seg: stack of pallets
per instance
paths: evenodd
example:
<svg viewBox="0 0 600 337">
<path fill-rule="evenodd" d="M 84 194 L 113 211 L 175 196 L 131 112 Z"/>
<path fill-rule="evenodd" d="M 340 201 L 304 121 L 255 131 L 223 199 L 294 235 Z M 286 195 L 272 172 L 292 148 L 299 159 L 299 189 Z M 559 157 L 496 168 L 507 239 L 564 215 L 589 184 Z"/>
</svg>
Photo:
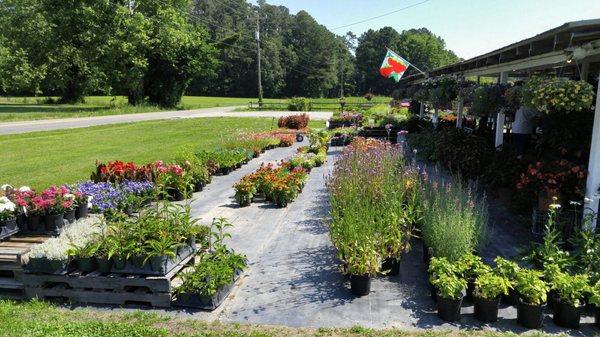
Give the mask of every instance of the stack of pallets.
<svg viewBox="0 0 600 337">
<path fill-rule="evenodd" d="M 34 235 L 16 236 L 0 243 L 0 299 L 25 299 L 23 279 L 23 265 L 26 264 L 26 254 L 30 251 L 32 247 L 47 240 L 48 236 Z"/>
</svg>

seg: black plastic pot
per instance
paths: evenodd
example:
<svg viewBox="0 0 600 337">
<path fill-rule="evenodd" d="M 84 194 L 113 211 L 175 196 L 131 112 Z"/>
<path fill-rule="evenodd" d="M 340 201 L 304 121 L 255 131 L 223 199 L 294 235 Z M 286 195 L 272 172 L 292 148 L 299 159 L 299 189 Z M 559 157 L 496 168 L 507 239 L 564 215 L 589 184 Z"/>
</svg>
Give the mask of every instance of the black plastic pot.
<svg viewBox="0 0 600 337">
<path fill-rule="evenodd" d="M 465 299 L 470 302 L 473 302 L 474 298 L 474 296 L 475 284 L 474 279 L 471 279 L 467 280 L 467 286 Z"/>
<path fill-rule="evenodd" d="M 168 257 L 166 256 L 154 256 L 150 258 L 150 266 L 153 271 L 160 272 L 165 272 L 166 266 L 168 262 Z"/>
<path fill-rule="evenodd" d="M 594 316 L 595 320 L 594 322 L 597 327 L 600 327 L 600 308 L 595 306 L 594 307 Z"/>
<path fill-rule="evenodd" d="M 169 189 L 168 192 L 169 196 L 169 200 L 174 201 L 183 201 L 185 198 L 184 194 L 180 191 L 176 189 Z"/>
<path fill-rule="evenodd" d="M 96 259 L 98 270 L 102 273 L 109 273 L 111 270 L 112 265 L 112 261 L 108 259 L 104 258 L 98 258 Z"/>
<path fill-rule="evenodd" d="M 64 214 L 47 214 L 45 215 L 44 216 L 44 221 L 46 228 L 46 230 L 51 232 L 55 232 L 64 227 Z"/>
<path fill-rule="evenodd" d="M 89 257 L 85 258 L 78 258 L 77 261 L 77 265 L 79 270 L 84 273 L 89 273 L 94 271 L 97 269 L 97 265 L 96 260 L 94 257 Z"/>
<path fill-rule="evenodd" d="M 521 325 L 527 328 L 534 329 L 540 329 L 543 325 L 544 313 L 544 309 L 547 305 L 533 305 L 525 303 L 520 299 L 517 305 L 517 322 Z"/>
<path fill-rule="evenodd" d="M 221 168 L 220 171 L 222 175 L 227 175 L 231 173 L 232 169 L 230 168 Z"/>
<path fill-rule="evenodd" d="M 142 268 L 143 268 L 145 264 L 145 257 L 141 256 L 134 256 L 131 258 L 131 262 L 135 267 Z"/>
<path fill-rule="evenodd" d="M 438 298 L 437 297 L 438 291 L 436 287 L 434 286 L 429 282 L 430 291 L 430 295 L 433 301 L 436 302 L 437 302 Z"/>
<path fill-rule="evenodd" d="M 125 268 L 127 263 L 126 259 L 122 258 L 114 258 L 113 260 L 113 264 L 114 268 L 120 270 Z"/>
<path fill-rule="evenodd" d="M 558 301 L 558 295 L 555 290 L 550 290 L 547 294 L 548 307 L 552 310 L 554 310 L 555 305 Z"/>
<path fill-rule="evenodd" d="M 453 322 L 460 320 L 461 316 L 461 309 L 463 298 L 457 299 L 451 299 L 443 298 L 441 295 L 437 294 L 437 305 L 438 317 L 444 321 Z"/>
<path fill-rule="evenodd" d="M 511 288 L 509 288 L 509 292 L 508 295 L 504 295 L 504 293 L 501 297 L 501 302 L 508 305 L 517 305 L 518 303 L 519 298 L 518 297 L 518 293 L 515 289 Z"/>
<path fill-rule="evenodd" d="M 75 211 L 75 217 L 76 219 L 87 218 L 89 214 L 89 207 L 87 202 L 85 202 L 85 203 L 78 205 Z"/>
<path fill-rule="evenodd" d="M 483 322 L 490 323 L 498 321 L 498 309 L 500 301 L 500 297 L 490 300 L 485 299 L 474 296 L 474 316 L 479 320 Z"/>
<path fill-rule="evenodd" d="M 393 258 L 388 258 L 383 261 L 382 266 L 382 271 L 387 272 L 386 276 L 387 275 L 391 276 L 395 276 L 399 275 L 400 271 L 400 260 Z"/>
<path fill-rule="evenodd" d="M 25 214 L 23 213 L 18 213 L 16 220 L 18 228 L 19 226 L 20 231 L 27 231 L 27 218 Z"/>
<path fill-rule="evenodd" d="M 17 221 L 16 217 L 14 218 L 2 221 L 0 221 L 0 227 L 4 227 L 7 232 L 11 232 L 17 229 Z"/>
<path fill-rule="evenodd" d="M 195 182 L 194 187 L 194 192 L 199 192 L 203 190 L 204 184 L 203 182 L 199 181 L 197 182 Z"/>
<path fill-rule="evenodd" d="M 42 222 L 42 217 L 39 215 L 35 214 L 32 214 L 28 215 L 26 220 L 27 222 L 27 227 L 29 231 L 34 232 L 45 232 L 45 227 L 43 223 Z"/>
<path fill-rule="evenodd" d="M 76 213 L 75 209 L 71 210 L 70 210 L 66 212 L 65 211 L 64 218 L 68 223 L 72 223 L 75 222 L 76 218 L 75 211 Z"/>
<path fill-rule="evenodd" d="M 580 325 L 580 321 L 582 309 L 584 308 L 584 303 L 576 307 L 568 303 L 562 301 L 558 301 L 554 304 L 553 313 L 553 320 L 556 325 L 563 327 L 574 329 L 578 329 Z"/>
<path fill-rule="evenodd" d="M 353 294 L 359 297 L 367 295 L 370 293 L 371 283 L 371 277 L 367 275 L 351 275 L 350 278 L 351 286 L 351 290 Z"/>
</svg>

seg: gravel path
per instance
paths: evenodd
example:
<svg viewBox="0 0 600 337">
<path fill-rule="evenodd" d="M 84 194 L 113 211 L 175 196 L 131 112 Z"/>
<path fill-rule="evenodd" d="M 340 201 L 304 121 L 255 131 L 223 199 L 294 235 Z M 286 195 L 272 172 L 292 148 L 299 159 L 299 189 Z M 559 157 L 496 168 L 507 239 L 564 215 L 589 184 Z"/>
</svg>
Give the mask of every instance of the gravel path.
<svg viewBox="0 0 600 337">
<path fill-rule="evenodd" d="M 105 116 L 76 118 L 54 119 L 27 121 L 12 122 L 0 123 L 0 135 L 5 134 L 14 134 L 31 132 L 78 128 L 103 125 L 167 119 L 190 118 L 227 117 L 263 117 L 276 118 L 293 114 L 297 114 L 300 112 L 280 111 L 233 111 L 240 107 L 218 107 L 203 109 L 159 112 Z M 332 113 L 323 111 L 308 112 L 312 120 L 327 120 L 331 117 Z"/>
</svg>

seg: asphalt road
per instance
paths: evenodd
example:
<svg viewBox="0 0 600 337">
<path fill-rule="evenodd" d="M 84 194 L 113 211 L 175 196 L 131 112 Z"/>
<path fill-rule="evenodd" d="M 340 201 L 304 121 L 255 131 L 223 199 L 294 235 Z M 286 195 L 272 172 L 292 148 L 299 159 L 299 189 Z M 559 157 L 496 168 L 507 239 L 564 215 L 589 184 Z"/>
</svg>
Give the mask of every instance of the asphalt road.
<svg viewBox="0 0 600 337">
<path fill-rule="evenodd" d="M 188 118 L 227 117 L 261 117 L 280 118 L 278 117 L 294 114 L 298 114 L 298 112 L 281 111 L 233 111 L 238 107 L 219 107 L 203 109 L 174 111 L 104 116 L 75 118 L 55 119 L 12 122 L 0 123 L 0 135 L 15 134 L 31 132 L 47 131 L 103 125 L 167 119 Z M 309 112 L 311 119 L 318 120 L 328 120 L 333 113 L 317 111 L 319 112 Z"/>
</svg>

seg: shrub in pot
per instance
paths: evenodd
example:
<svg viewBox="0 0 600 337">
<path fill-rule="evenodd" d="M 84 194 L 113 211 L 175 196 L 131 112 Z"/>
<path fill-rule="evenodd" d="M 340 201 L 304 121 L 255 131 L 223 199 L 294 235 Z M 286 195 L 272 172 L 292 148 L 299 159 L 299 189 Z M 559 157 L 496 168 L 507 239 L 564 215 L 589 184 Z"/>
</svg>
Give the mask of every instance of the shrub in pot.
<svg viewBox="0 0 600 337">
<path fill-rule="evenodd" d="M 518 273 L 520 269 L 519 265 L 515 262 L 507 260 L 501 257 L 496 257 L 494 261 L 496 265 L 494 269 L 494 273 L 499 276 L 503 277 L 508 280 L 510 284 L 508 290 L 508 295 L 502 294 L 501 298 L 503 303 L 511 305 L 516 305 L 518 302 L 518 295 L 515 289 L 516 279 Z"/>
<path fill-rule="evenodd" d="M 354 244 L 350 244 L 344 251 L 344 261 L 346 264 L 346 271 L 350 276 L 351 290 L 353 294 L 359 297 L 367 295 L 370 293 L 371 283 L 371 277 L 376 275 L 380 270 L 381 262 L 378 252 L 374 243 L 366 240 L 361 242 L 355 242 Z"/>
<path fill-rule="evenodd" d="M 515 288 L 519 294 L 519 302 L 517 306 L 517 322 L 527 328 L 537 329 L 542 327 L 544 315 L 543 314 L 547 299 L 548 285 L 542 280 L 543 274 L 539 271 L 523 269 L 517 272 Z"/>
<path fill-rule="evenodd" d="M 552 289 L 556 291 L 557 301 L 554 306 L 553 315 L 554 323 L 560 326 L 575 329 L 579 328 L 580 322 L 581 312 L 584 306 L 583 300 L 584 296 L 589 290 L 587 275 L 580 274 L 576 275 L 570 275 L 566 273 L 559 273 L 552 279 Z"/>
<path fill-rule="evenodd" d="M 436 288 L 438 292 L 437 295 L 437 305 L 438 317 L 446 321 L 453 322 L 460 320 L 461 314 L 461 306 L 467 284 L 466 280 L 454 274 L 442 274 L 434 280 L 433 284 Z"/>
<path fill-rule="evenodd" d="M 600 281 L 599 281 L 594 284 L 594 286 L 590 287 L 590 293 L 589 302 L 594 308 L 595 325 L 600 327 Z"/>
<path fill-rule="evenodd" d="M 464 255 L 457 261 L 457 265 L 462 274 L 463 278 L 467 281 L 466 298 L 467 300 L 472 301 L 473 299 L 473 294 L 475 287 L 475 281 L 480 275 L 487 274 L 491 272 L 491 268 L 482 261 L 481 257 L 476 255 L 472 253 L 469 253 Z"/>
<path fill-rule="evenodd" d="M 438 278 L 442 275 L 457 275 L 461 274 L 461 271 L 456 264 L 451 263 L 447 258 L 443 257 L 431 257 L 428 269 L 430 286 L 431 286 L 431 295 L 433 300 L 437 302 L 437 295 L 438 291 L 435 285 Z"/>
<path fill-rule="evenodd" d="M 241 207 L 249 206 L 253 199 L 255 194 L 257 193 L 257 189 L 255 181 L 255 175 L 249 175 L 242 178 L 239 182 L 234 185 L 235 195 L 235 199 Z"/>
<path fill-rule="evenodd" d="M 475 279 L 474 300 L 474 314 L 477 319 L 483 322 L 496 322 L 498 319 L 498 308 L 500 300 L 500 295 L 508 295 L 508 290 L 511 285 L 508 279 L 489 272 L 480 275 Z"/>
</svg>

